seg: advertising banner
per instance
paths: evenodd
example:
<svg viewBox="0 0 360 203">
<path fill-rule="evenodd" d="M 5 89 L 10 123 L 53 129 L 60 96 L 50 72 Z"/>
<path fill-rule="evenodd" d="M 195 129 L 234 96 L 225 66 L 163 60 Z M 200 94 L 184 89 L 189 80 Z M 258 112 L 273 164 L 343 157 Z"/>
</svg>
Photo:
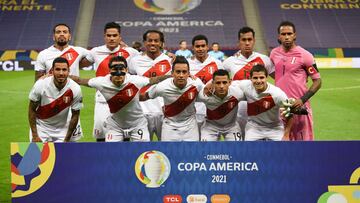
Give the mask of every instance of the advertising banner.
<svg viewBox="0 0 360 203">
<path fill-rule="evenodd" d="M 12 202 L 105 202 L 150 203 L 173 202 L 204 203 L 208 202 L 259 203 L 269 202 L 284 203 L 302 203 L 306 202 L 331 203 L 360 202 L 360 186 L 358 182 L 360 175 L 360 142 L 343 141 L 341 142 L 192 142 L 104 143 L 79 143 L 61 144 L 45 143 L 11 143 L 11 170 Z"/>
</svg>

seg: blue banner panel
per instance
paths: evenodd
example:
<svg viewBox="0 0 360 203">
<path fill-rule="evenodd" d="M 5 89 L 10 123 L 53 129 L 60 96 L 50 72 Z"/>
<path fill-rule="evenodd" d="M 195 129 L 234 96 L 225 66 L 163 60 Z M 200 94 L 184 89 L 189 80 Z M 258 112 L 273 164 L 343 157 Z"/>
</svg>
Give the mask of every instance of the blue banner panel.
<svg viewBox="0 0 360 203">
<path fill-rule="evenodd" d="M 114 21 L 120 24 L 122 28 L 121 33 L 124 41 L 130 45 L 134 41 L 138 41 L 142 42 L 142 36 L 145 31 L 151 29 L 155 29 L 164 32 L 165 38 L 165 47 L 172 49 L 177 49 L 179 45 L 179 40 L 186 40 L 190 46 L 192 38 L 196 35 L 203 34 L 207 36 L 210 44 L 217 41 L 223 49 L 237 49 L 238 37 L 237 35 L 240 28 L 246 25 L 245 19 L 243 13 L 242 1 L 233 1 L 213 0 L 209 1 L 203 0 L 131 0 L 127 1 L 109 0 L 97 0 L 93 18 L 89 46 L 94 47 L 104 44 L 104 25 L 108 22 Z"/>
<path fill-rule="evenodd" d="M 360 202 L 360 186 L 358 182 L 360 175 L 360 142 L 342 142 L 177 142 L 121 143 L 81 143 L 59 144 L 11 143 L 11 167 L 12 199 L 13 203 L 24 202 L 118 202 L 136 203 L 147 202 L 155 203 L 168 202 L 211 203 L 222 202 L 245 203 L 325 203 Z"/>
</svg>

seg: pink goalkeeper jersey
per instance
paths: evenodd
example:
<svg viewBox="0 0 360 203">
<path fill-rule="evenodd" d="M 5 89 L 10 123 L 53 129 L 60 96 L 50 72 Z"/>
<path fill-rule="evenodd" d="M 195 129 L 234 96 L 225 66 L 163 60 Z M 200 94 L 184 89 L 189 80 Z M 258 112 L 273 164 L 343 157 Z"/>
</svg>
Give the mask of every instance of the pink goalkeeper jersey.
<svg viewBox="0 0 360 203">
<path fill-rule="evenodd" d="M 308 89 L 306 83 L 309 75 L 312 79 L 317 79 L 321 77 L 316 67 L 314 58 L 311 53 L 299 46 L 292 48 L 289 52 L 285 52 L 283 48 L 280 46 L 271 51 L 270 58 L 275 66 L 275 84 L 285 92 L 289 98 L 300 98 L 306 93 Z M 307 101 L 307 105 L 309 108 L 309 104 Z"/>
</svg>

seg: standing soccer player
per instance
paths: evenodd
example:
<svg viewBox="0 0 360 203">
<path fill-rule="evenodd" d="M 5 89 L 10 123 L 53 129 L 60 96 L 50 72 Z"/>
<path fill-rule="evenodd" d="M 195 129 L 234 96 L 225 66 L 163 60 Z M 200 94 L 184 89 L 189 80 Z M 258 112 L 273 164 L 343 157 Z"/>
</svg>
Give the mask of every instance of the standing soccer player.
<svg viewBox="0 0 360 203">
<path fill-rule="evenodd" d="M 189 77 L 190 73 L 188 61 L 182 56 L 177 56 L 172 65 L 172 74 L 173 78 L 169 78 L 150 88 L 149 91 L 144 94 L 142 99 L 146 99 L 160 97 L 164 98 L 164 119 L 162 125 L 162 141 L 199 141 L 199 129 L 196 121 L 195 112 L 195 101 L 199 93 L 202 89 L 204 85 L 200 79 L 193 79 Z"/>
<path fill-rule="evenodd" d="M 195 35 L 192 40 L 192 47 L 194 54 L 188 61 L 190 66 L 190 74 L 197 77 L 202 80 L 205 85 L 210 79 L 211 81 L 213 73 L 219 69 L 223 69 L 221 61 L 218 60 L 212 57 L 208 54 L 209 47 L 208 46 L 208 40 L 206 36 L 202 35 Z M 196 119 L 200 127 L 204 121 L 206 110 L 205 104 L 201 102 L 195 102 L 196 112 Z"/>
<path fill-rule="evenodd" d="M 164 44 L 164 35 L 162 32 L 155 30 L 147 30 L 143 35 L 143 41 L 145 48 L 145 52 L 133 58 L 129 64 L 129 72 L 140 76 L 151 77 L 167 75 L 171 75 L 171 64 L 172 58 L 161 52 Z M 161 129 L 163 117 L 162 108 L 163 104 L 163 100 L 161 98 L 157 98 L 146 101 L 140 103 L 144 113 L 148 121 L 150 135 L 156 134 L 159 140 L 161 139 Z M 147 91 L 148 87 L 146 87 L 141 90 L 143 92 Z"/>
<path fill-rule="evenodd" d="M 206 118 L 205 122 L 201 127 L 201 141 L 218 141 L 222 135 L 226 141 L 233 141 L 242 140 L 241 130 L 236 118 L 238 110 L 238 104 L 240 100 L 245 100 L 244 93 L 237 88 L 231 85 L 231 80 L 228 71 L 221 69 L 214 72 L 213 77 L 212 83 L 212 87 L 214 90 L 214 94 L 207 96 L 204 92 L 205 87 L 199 94 L 199 100 L 205 103 L 207 109 L 206 114 Z"/>
<path fill-rule="evenodd" d="M 283 103 L 288 99 L 285 93 L 279 88 L 267 82 L 268 73 L 266 68 L 263 65 L 259 64 L 254 66 L 250 71 L 250 80 L 234 81 L 234 85 L 239 87 L 243 91 L 247 101 L 247 107 L 248 121 L 245 130 L 245 141 L 266 140 L 273 140 L 277 141 L 282 140 L 289 140 L 289 134 L 292 122 L 286 119 L 285 124 L 285 128 L 280 116 L 280 108 L 283 107 Z"/>
<path fill-rule="evenodd" d="M 81 47 L 73 46 L 69 45 L 71 38 L 71 31 L 69 26 L 65 24 L 56 24 L 53 29 L 53 35 L 54 45 L 40 52 L 36 60 L 35 67 L 35 81 L 39 79 L 39 78 L 47 73 L 51 70 L 53 61 L 55 58 L 60 57 L 66 58 L 70 66 L 70 75 L 79 76 L 79 65 L 80 61 L 88 55 L 89 51 Z"/>
<path fill-rule="evenodd" d="M 94 64 L 95 69 L 97 77 L 101 76 L 105 76 L 109 74 L 109 70 L 108 66 L 110 58 L 114 56 L 123 56 L 128 62 L 135 56 L 139 54 L 137 50 L 123 45 L 120 45 L 122 41 L 121 32 L 121 26 L 114 22 L 110 22 L 105 25 L 104 30 L 104 37 L 105 45 L 95 47 L 91 50 L 89 55 L 82 62 L 82 66 L 86 67 Z M 105 137 L 102 124 L 110 114 L 110 110 L 107 104 L 106 100 L 101 93 L 97 90 L 95 97 L 94 122 L 93 134 L 97 141 L 105 141 Z"/>
<path fill-rule="evenodd" d="M 108 66 L 110 71 L 106 76 L 101 76 L 89 79 L 74 78 L 75 81 L 82 85 L 95 88 L 104 96 L 111 113 L 106 119 L 103 124 L 104 128 L 105 140 L 107 142 L 114 142 L 123 141 L 129 139 L 133 141 L 150 141 L 149 132 L 147 126 L 147 121 L 140 106 L 139 99 L 139 92 L 141 88 L 149 84 L 154 84 L 167 77 L 148 78 L 140 76 L 128 74 L 127 62 L 125 58 L 121 56 L 115 56 L 110 59 Z"/>
<path fill-rule="evenodd" d="M 80 113 L 80 109 L 83 107 L 81 90 L 80 86 L 70 79 L 68 77 L 70 73 L 69 63 L 65 58 L 59 57 L 54 59 L 51 71 L 53 72 L 53 76 L 37 80 L 32 89 L 29 95 L 30 102 L 29 107 L 28 117 L 31 130 L 32 142 L 65 142 L 80 140 L 81 134 L 76 133 L 76 129 Z M 68 116 L 70 110 L 72 113 L 70 119 Z"/>
<path fill-rule="evenodd" d="M 259 64 L 264 65 L 270 75 L 272 76 L 274 71 L 274 67 L 269 57 L 254 51 L 255 39 L 255 32 L 252 28 L 248 27 L 242 27 L 238 33 L 239 47 L 240 49 L 235 55 L 228 58 L 223 62 L 224 69 L 228 71 L 232 76 L 232 81 L 239 80 L 249 79 L 250 75 L 250 71 L 254 65 Z M 239 105 L 238 120 L 243 133 L 247 119 L 247 111 L 246 106 L 247 108 L 246 102 L 241 101 Z"/>
<path fill-rule="evenodd" d="M 321 78 L 314 59 L 310 52 L 295 44 L 296 38 L 296 32 L 295 25 L 288 21 L 283 21 L 278 27 L 278 39 L 281 44 L 280 46 L 272 50 L 270 57 L 275 65 L 275 84 L 285 92 L 288 97 L 296 98 L 294 106 L 296 108 L 306 107 L 308 114 L 306 115 L 294 115 L 294 124 L 289 135 L 291 140 L 314 140 L 312 111 L 308 100 L 321 88 Z M 307 80 L 309 76 L 312 80 L 312 84 L 308 90 L 307 86 Z"/>
</svg>

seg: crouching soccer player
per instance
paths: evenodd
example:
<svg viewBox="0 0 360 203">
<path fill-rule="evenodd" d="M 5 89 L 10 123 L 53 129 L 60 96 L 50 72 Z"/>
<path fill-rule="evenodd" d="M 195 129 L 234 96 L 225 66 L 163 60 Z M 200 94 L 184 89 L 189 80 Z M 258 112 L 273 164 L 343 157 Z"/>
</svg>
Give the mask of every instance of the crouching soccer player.
<svg viewBox="0 0 360 203">
<path fill-rule="evenodd" d="M 214 90 L 213 94 L 208 96 L 207 97 L 208 93 L 204 94 L 205 87 L 199 94 L 199 100 L 205 103 L 206 107 L 206 119 L 204 123 L 201 127 L 201 141 L 216 141 L 220 140 L 220 136 L 223 135 L 226 141 L 237 141 L 242 139 L 240 127 L 237 121 L 238 104 L 240 100 L 245 100 L 244 93 L 240 90 L 234 86 L 231 86 L 231 80 L 228 71 L 220 69 L 214 72 L 213 77 L 212 83 L 212 87 Z"/>
<path fill-rule="evenodd" d="M 280 115 L 280 110 L 283 106 L 283 102 L 288 100 L 286 94 L 279 88 L 267 82 L 268 73 L 266 68 L 262 65 L 259 64 L 254 66 L 250 71 L 250 80 L 234 81 L 232 82 L 244 92 L 247 102 L 248 121 L 245 128 L 245 141 L 264 140 L 288 140 L 292 122 L 292 118 L 289 117 L 285 119 L 285 128 Z"/>
<path fill-rule="evenodd" d="M 148 124 L 139 103 L 139 90 L 146 85 L 153 84 L 163 79 L 167 78 L 167 76 L 163 76 L 152 78 L 147 78 L 142 76 L 132 75 L 128 74 L 127 62 L 125 58 L 121 56 L 112 57 L 109 62 L 110 73 L 103 77 L 99 77 L 88 79 L 75 78 L 73 79 L 81 85 L 95 88 L 104 96 L 110 109 L 111 115 L 103 122 L 105 131 L 105 142 L 114 142 L 123 141 L 129 139 L 133 141 L 150 141 L 150 135 L 147 126 Z"/>
<path fill-rule="evenodd" d="M 165 117 L 162 126 L 162 141 L 199 141 L 199 130 L 196 119 L 195 101 L 197 98 L 198 94 L 202 89 L 204 85 L 200 79 L 193 79 L 190 77 L 189 62 L 182 56 L 177 56 L 174 61 L 172 67 L 172 74 L 173 78 L 169 78 L 152 87 L 142 96 L 142 100 L 152 99 L 158 97 L 162 97 L 164 100 L 164 106 L 163 108 Z"/>
<path fill-rule="evenodd" d="M 53 76 L 47 77 L 43 79 L 39 79 L 34 85 L 29 95 L 30 102 L 29 107 L 28 117 L 31 130 L 32 142 L 66 142 L 79 140 L 82 134 L 77 132 L 77 127 L 81 108 L 83 107 L 81 89 L 79 85 L 69 78 L 68 78 L 70 70 L 68 61 L 65 58 L 60 57 L 53 59 L 52 68 Z M 71 109 L 71 118 L 68 116 Z"/>
</svg>

